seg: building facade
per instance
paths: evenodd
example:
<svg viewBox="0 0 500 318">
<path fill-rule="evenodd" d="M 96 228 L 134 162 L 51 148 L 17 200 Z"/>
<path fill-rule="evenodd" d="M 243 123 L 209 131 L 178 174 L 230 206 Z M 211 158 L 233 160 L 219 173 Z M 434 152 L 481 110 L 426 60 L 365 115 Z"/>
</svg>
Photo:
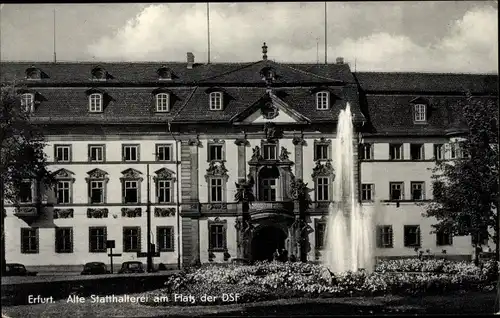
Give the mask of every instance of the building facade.
<svg viewBox="0 0 500 318">
<path fill-rule="evenodd" d="M 31 119 L 44 127 L 48 162 L 57 179 L 54 189 L 46 189 L 30 180 L 22 184 L 19 203 L 6 202 L 5 234 L 7 262 L 18 262 L 42 270 L 75 270 L 91 260 L 109 263 L 107 240 L 115 240 L 115 263 L 131 260 L 146 261 L 148 212 L 151 220 L 150 240 L 155 251 L 154 263 L 178 266 L 201 262 L 230 262 L 237 258 L 268 259 L 277 248 L 284 248 L 297 257 L 302 253 L 311 261 L 321 261 L 328 208 L 333 196 L 335 145 L 338 113 L 349 104 L 354 117 L 355 173 L 357 180 L 357 199 L 375 215 L 376 255 L 382 257 L 413 256 L 419 250 L 468 259 L 472 253 L 471 238 L 431 232 L 434 220 L 421 217 L 426 204 L 432 197 L 431 176 L 436 160 L 452 159 L 461 155 L 457 142 L 462 132 L 453 115 L 452 106 L 465 100 L 464 89 L 479 98 L 498 100 L 498 75 L 405 73 L 353 73 L 340 57 L 335 64 L 282 64 L 264 58 L 255 63 L 197 64 L 189 52 L 186 63 L 36 63 L 2 62 L 2 81 L 18 81 L 23 106 L 32 113 Z M 308 186 L 312 203 L 304 210 L 296 196 L 302 180 Z M 247 206 L 240 198 L 249 193 L 255 196 Z"/>
</svg>

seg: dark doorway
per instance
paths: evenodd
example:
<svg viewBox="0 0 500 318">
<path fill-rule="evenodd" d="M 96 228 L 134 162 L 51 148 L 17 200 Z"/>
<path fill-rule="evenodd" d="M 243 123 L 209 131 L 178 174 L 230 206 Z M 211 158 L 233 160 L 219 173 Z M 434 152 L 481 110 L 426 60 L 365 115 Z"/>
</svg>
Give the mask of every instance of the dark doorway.
<svg viewBox="0 0 500 318">
<path fill-rule="evenodd" d="M 266 226 L 257 232 L 252 240 L 252 259 L 255 261 L 260 261 L 267 260 L 271 261 L 273 258 L 273 253 L 278 249 L 285 248 L 285 241 L 287 236 L 284 231 L 276 227 L 272 226 Z"/>
</svg>

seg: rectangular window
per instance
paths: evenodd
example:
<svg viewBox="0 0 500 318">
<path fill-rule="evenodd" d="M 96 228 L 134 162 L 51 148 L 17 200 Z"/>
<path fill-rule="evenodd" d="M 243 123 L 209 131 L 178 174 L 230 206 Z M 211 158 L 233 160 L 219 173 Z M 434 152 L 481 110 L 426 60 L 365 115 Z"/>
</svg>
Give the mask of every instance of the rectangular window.
<svg viewBox="0 0 500 318">
<path fill-rule="evenodd" d="M 221 145 L 209 145 L 209 151 L 208 155 L 209 155 L 208 159 L 209 161 L 218 160 L 223 160 L 223 146 Z"/>
<path fill-rule="evenodd" d="M 433 147 L 433 156 L 435 160 L 443 160 L 444 158 L 444 145 L 442 144 L 434 144 Z"/>
<path fill-rule="evenodd" d="M 315 237 L 315 241 L 316 249 L 323 249 L 325 246 L 325 239 L 326 227 L 326 223 L 324 222 L 319 222 L 316 224 Z"/>
<path fill-rule="evenodd" d="M 393 246 L 393 233 L 392 226 L 390 225 L 380 225 L 378 226 L 377 227 L 377 247 L 380 248 L 392 248 Z"/>
<path fill-rule="evenodd" d="M 156 235 L 157 239 L 157 245 L 160 252 L 169 252 L 174 251 L 174 227 L 172 226 L 157 226 L 157 231 Z"/>
<path fill-rule="evenodd" d="M 453 143 L 450 143 L 450 158 L 453 159 L 457 159 L 462 157 L 460 144 L 457 142 Z"/>
<path fill-rule="evenodd" d="M 102 112 L 102 107 L 103 95 L 98 93 L 94 93 L 89 96 L 89 111 L 92 112 Z"/>
<path fill-rule="evenodd" d="M 316 191 L 317 201 L 328 201 L 329 199 L 329 178 L 327 177 L 318 177 L 316 180 Z"/>
<path fill-rule="evenodd" d="M 106 227 L 90 227 L 89 230 L 89 252 L 95 253 L 99 253 L 106 252 L 107 229 Z"/>
<path fill-rule="evenodd" d="M 70 162 L 71 160 L 71 146 L 69 145 L 55 145 L 55 161 L 58 162 Z"/>
<path fill-rule="evenodd" d="M 25 254 L 29 254 L 38 253 L 39 251 L 39 240 L 38 229 L 36 228 L 21 228 L 21 253 Z"/>
<path fill-rule="evenodd" d="M 71 228 L 56 228 L 55 237 L 55 241 L 56 253 L 73 253 L 73 229 Z"/>
<path fill-rule="evenodd" d="M 172 192 L 171 185 L 171 181 L 169 180 L 158 180 L 157 184 L 158 186 L 158 192 L 157 196 L 158 200 L 158 203 L 170 203 L 171 201 L 171 190 Z"/>
<path fill-rule="evenodd" d="M 469 158 L 469 153 L 466 148 L 466 143 L 464 142 L 459 142 L 458 145 L 460 152 L 461 158 Z"/>
<path fill-rule="evenodd" d="M 71 190 L 70 181 L 58 181 L 56 187 L 57 204 L 66 204 L 71 202 Z"/>
<path fill-rule="evenodd" d="M 404 198 L 404 191 L 403 182 L 391 182 L 390 185 L 390 200 L 403 200 Z"/>
<path fill-rule="evenodd" d="M 210 180 L 210 202 L 222 202 L 223 200 L 223 182 L 222 178 L 213 178 L 211 179 Z"/>
<path fill-rule="evenodd" d="M 328 145 L 316 144 L 315 147 L 315 160 L 325 160 L 329 159 L 329 147 Z"/>
<path fill-rule="evenodd" d="M 449 230 L 445 229 L 443 229 L 441 230 L 436 232 L 436 245 L 439 246 L 446 246 L 453 245 L 453 238 L 452 234 Z"/>
<path fill-rule="evenodd" d="M 90 181 L 90 202 L 91 204 L 95 204 L 104 203 L 104 181 Z"/>
<path fill-rule="evenodd" d="M 329 93 L 327 92 L 319 92 L 316 94 L 317 100 L 317 109 L 320 110 L 325 110 L 329 109 Z"/>
<path fill-rule="evenodd" d="M 404 228 L 404 246 L 407 247 L 419 247 L 421 246 L 420 231 L 420 226 L 418 225 L 405 225 Z"/>
<path fill-rule="evenodd" d="M 402 160 L 403 158 L 403 144 L 390 144 L 389 147 L 389 156 L 390 160 Z"/>
<path fill-rule="evenodd" d="M 361 196 L 362 201 L 373 201 L 373 198 L 374 184 L 362 184 L 361 189 Z"/>
<path fill-rule="evenodd" d="M 276 201 L 277 185 L 277 180 L 273 178 L 269 178 L 271 179 L 261 179 L 262 190 L 262 200 L 265 201 Z"/>
<path fill-rule="evenodd" d="M 27 113 L 28 112 L 33 112 L 34 110 L 34 94 L 30 93 L 26 93 L 21 95 L 21 105 Z"/>
<path fill-rule="evenodd" d="M 33 182 L 31 181 L 22 181 L 19 185 L 19 190 L 18 188 L 19 194 L 19 201 L 22 203 L 32 203 L 33 201 Z"/>
<path fill-rule="evenodd" d="M 359 159 L 362 160 L 371 160 L 372 158 L 372 153 L 373 147 L 372 149 L 372 144 L 366 143 L 362 143 L 364 144 L 360 144 L 359 151 Z"/>
<path fill-rule="evenodd" d="M 262 146 L 263 154 L 263 158 L 266 160 L 276 160 L 277 156 L 277 149 L 276 145 L 272 144 L 266 144 Z"/>
<path fill-rule="evenodd" d="M 210 232 L 209 241 L 209 249 L 214 250 L 225 250 L 226 246 L 225 244 L 226 240 L 226 232 L 224 224 L 210 224 L 209 228 Z"/>
<path fill-rule="evenodd" d="M 210 110 L 222 110 L 222 92 L 213 92 L 211 93 L 210 94 Z"/>
<path fill-rule="evenodd" d="M 422 144 L 410 144 L 410 152 L 411 160 L 423 160 L 424 158 L 424 145 Z"/>
<path fill-rule="evenodd" d="M 161 145 L 156 145 L 156 157 L 157 161 L 171 161 L 172 159 L 172 145 L 168 144 L 168 145 L 163 144 Z"/>
<path fill-rule="evenodd" d="M 123 160 L 126 161 L 139 161 L 139 146 L 137 145 L 123 145 L 122 152 L 123 150 Z"/>
<path fill-rule="evenodd" d="M 124 181 L 124 203 L 138 203 L 138 181 Z"/>
<path fill-rule="evenodd" d="M 415 201 L 423 200 L 424 198 L 424 182 L 411 182 L 412 200 Z"/>
<path fill-rule="evenodd" d="M 159 112 L 168 112 L 169 110 L 169 94 L 167 93 L 160 93 L 156 95 L 156 111 Z"/>
<path fill-rule="evenodd" d="M 424 104 L 418 104 L 414 105 L 414 121 L 417 122 L 425 122 L 426 120 L 426 105 Z"/>
<path fill-rule="evenodd" d="M 92 162 L 103 162 L 104 160 L 104 155 L 105 149 L 104 145 L 89 145 L 89 161 Z"/>
<path fill-rule="evenodd" d="M 123 230 L 123 252 L 141 252 L 140 228 L 141 227 L 124 227 Z"/>
</svg>

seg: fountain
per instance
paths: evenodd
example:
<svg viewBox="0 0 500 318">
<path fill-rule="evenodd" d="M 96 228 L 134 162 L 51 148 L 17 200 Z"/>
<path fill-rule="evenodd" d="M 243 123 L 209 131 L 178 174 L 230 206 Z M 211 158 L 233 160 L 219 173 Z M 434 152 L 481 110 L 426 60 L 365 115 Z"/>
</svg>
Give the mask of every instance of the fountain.
<svg viewBox="0 0 500 318">
<path fill-rule="evenodd" d="M 353 129 L 352 116 L 349 103 L 347 103 L 346 109 L 341 111 L 339 115 L 336 139 L 335 158 L 334 166 L 335 170 L 335 179 L 333 183 L 334 197 L 334 202 L 329 205 L 329 212 L 325 237 L 326 247 L 323 263 L 332 273 L 351 271 L 355 272 L 361 269 L 368 271 L 373 270 L 374 259 L 373 248 L 374 235 L 372 217 L 369 213 L 364 211 L 355 196 L 356 182 L 354 178 L 354 171 L 357 167 L 354 161 L 353 142 Z"/>
</svg>

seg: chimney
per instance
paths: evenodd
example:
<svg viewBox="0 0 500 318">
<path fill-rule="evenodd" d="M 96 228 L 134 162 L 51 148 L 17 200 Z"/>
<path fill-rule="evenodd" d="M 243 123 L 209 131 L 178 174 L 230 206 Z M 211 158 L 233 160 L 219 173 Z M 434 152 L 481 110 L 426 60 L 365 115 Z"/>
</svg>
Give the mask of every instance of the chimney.
<svg viewBox="0 0 500 318">
<path fill-rule="evenodd" d="M 191 52 L 187 52 L 187 67 L 188 69 L 192 69 L 194 64 L 194 54 Z"/>
<path fill-rule="evenodd" d="M 336 60 L 336 64 L 344 64 L 344 58 L 342 57 L 337 57 Z"/>
</svg>

